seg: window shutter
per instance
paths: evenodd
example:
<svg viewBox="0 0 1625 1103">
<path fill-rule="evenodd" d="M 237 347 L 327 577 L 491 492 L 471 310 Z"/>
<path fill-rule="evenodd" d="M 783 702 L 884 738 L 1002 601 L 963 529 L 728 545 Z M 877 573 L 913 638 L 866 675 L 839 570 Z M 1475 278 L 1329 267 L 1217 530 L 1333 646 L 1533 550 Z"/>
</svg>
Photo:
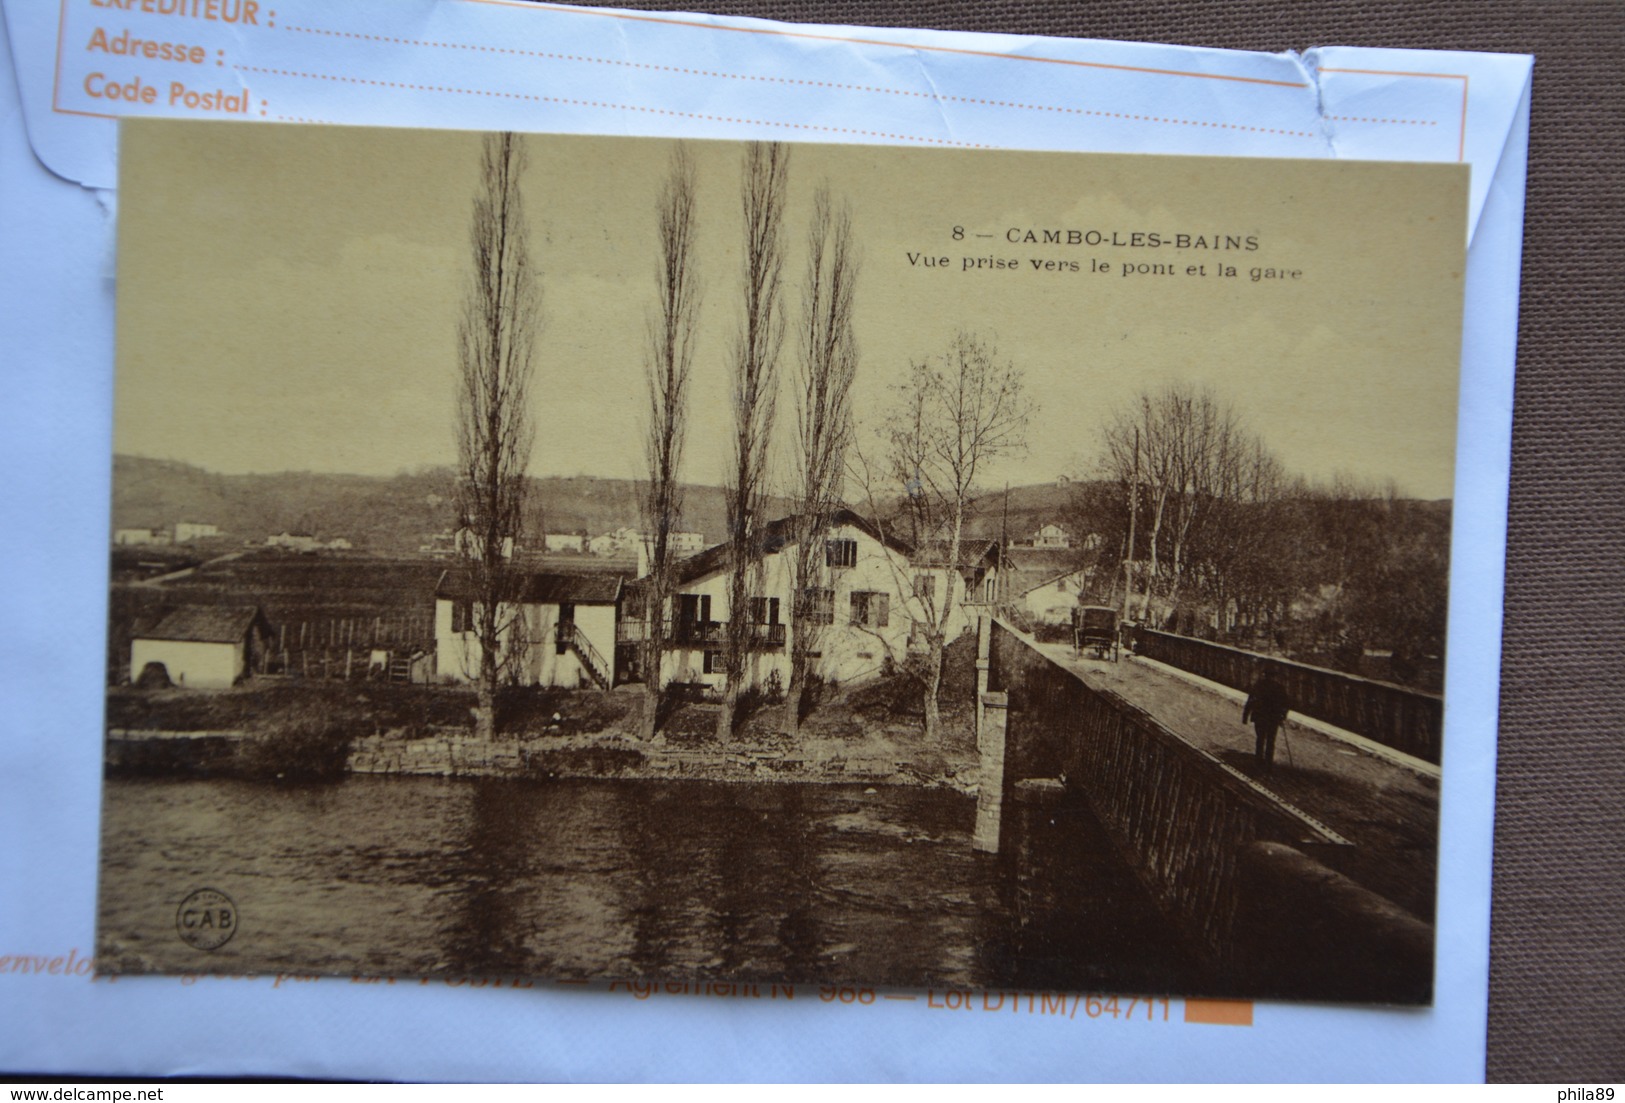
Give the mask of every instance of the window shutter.
<svg viewBox="0 0 1625 1103">
<path fill-rule="evenodd" d="M 889 627 L 889 594 L 879 593 L 874 596 L 879 606 L 876 612 L 876 626 L 882 628 Z"/>
</svg>

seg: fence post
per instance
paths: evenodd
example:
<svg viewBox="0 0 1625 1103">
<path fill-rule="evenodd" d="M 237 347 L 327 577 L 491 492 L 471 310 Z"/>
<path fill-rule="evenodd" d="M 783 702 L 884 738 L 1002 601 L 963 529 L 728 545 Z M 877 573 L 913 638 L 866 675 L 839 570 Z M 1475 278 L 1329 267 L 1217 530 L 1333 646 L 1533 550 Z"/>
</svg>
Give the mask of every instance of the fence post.
<svg viewBox="0 0 1625 1103">
<path fill-rule="evenodd" d="M 978 850 L 996 853 L 1000 847 L 1005 776 L 1008 709 L 1008 695 L 1003 692 L 987 692 L 980 695 L 979 705 L 983 718 L 981 729 L 977 811 L 972 847 Z"/>
</svg>

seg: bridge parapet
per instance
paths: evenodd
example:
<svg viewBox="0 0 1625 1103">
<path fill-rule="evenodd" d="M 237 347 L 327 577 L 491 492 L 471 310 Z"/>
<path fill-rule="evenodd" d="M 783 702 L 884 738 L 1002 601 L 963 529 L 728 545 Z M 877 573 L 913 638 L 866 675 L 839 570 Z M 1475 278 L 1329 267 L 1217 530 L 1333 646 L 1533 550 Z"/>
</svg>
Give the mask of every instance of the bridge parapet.
<svg viewBox="0 0 1625 1103">
<path fill-rule="evenodd" d="M 1194 947 L 1223 973 L 1234 964 L 1242 942 L 1237 926 L 1243 880 L 1238 864 L 1245 848 L 1259 841 L 1285 844 L 1337 864 L 1335 853 L 1349 846 L 1345 839 L 1183 738 L 1115 693 L 1091 686 L 1035 649 L 1021 632 L 996 619 L 990 623 L 990 690 L 984 702 L 1000 697 L 1004 769 L 994 784 L 1003 793 L 1024 777 L 1059 777 L 1069 790 L 1082 793 L 1126 859 L 1163 908 L 1189 935 Z M 983 745 L 984 760 L 992 749 L 991 740 Z"/>
<path fill-rule="evenodd" d="M 1256 679 L 1254 662 L 1265 663 L 1284 687 L 1294 710 L 1334 725 L 1436 765 L 1440 763 L 1443 702 L 1440 696 L 1190 637 L 1135 626 L 1127 630 L 1134 652 L 1246 693 Z"/>
</svg>

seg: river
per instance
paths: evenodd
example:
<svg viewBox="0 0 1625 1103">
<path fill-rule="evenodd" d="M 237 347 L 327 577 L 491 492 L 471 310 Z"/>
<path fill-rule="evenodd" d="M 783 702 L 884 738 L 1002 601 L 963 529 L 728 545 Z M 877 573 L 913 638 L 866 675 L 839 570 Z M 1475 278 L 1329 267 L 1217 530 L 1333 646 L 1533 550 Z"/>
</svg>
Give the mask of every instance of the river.
<svg viewBox="0 0 1625 1103">
<path fill-rule="evenodd" d="M 1007 804 L 1006 850 L 996 857 L 971 850 L 975 799 L 937 788 L 575 780 L 525 781 L 353 776 L 337 783 L 301 786 L 235 781 L 109 779 L 105 788 L 98 961 L 108 971 L 523 975 L 575 978 L 677 978 L 856 983 L 892 987 L 967 985 L 1166 993 L 1192 980 L 1188 959 L 1085 808 L 1072 804 Z M 176 932 L 177 908 L 201 887 L 225 893 L 235 904 L 235 934 L 214 950 L 193 949 Z"/>
</svg>

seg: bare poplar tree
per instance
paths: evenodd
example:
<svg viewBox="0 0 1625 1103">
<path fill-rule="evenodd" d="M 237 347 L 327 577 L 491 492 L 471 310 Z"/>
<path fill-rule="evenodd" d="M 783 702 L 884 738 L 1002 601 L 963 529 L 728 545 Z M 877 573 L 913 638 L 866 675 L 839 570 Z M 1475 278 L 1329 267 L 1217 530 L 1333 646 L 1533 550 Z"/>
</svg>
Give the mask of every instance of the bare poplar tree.
<svg viewBox="0 0 1625 1103">
<path fill-rule="evenodd" d="M 769 447 L 776 406 L 777 364 L 785 329 L 779 306 L 783 259 L 781 236 L 789 154 L 785 144 L 753 142 L 747 146 L 742 170 L 741 195 L 745 233 L 742 266 L 744 300 L 740 331 L 733 350 L 731 398 L 734 415 L 732 452 L 724 489 L 728 545 L 728 621 L 724 646 L 725 698 L 716 729 L 720 740 L 730 739 L 753 645 L 752 602 L 753 581 L 760 565 L 758 544 L 768 480 Z"/>
<path fill-rule="evenodd" d="M 907 377 L 893 387 L 894 398 L 882 429 L 888 483 L 902 492 L 902 514 L 918 559 L 913 602 L 923 613 L 914 621 L 927 649 L 919 674 L 923 687 L 926 736 L 934 741 L 940 734 L 939 699 L 945 648 L 954 611 L 964 598 L 956 596 L 965 530 L 981 476 L 991 461 L 1024 450 L 1031 407 L 1024 394 L 1024 374 L 1010 362 L 1001 360 L 994 345 L 962 329 L 941 356 L 912 363 Z M 942 588 L 935 586 L 935 570 L 941 571 Z"/>
<path fill-rule="evenodd" d="M 480 647 L 476 733 L 487 738 L 494 732 L 496 694 L 501 681 L 522 662 L 526 631 L 519 602 L 521 578 L 512 558 L 522 534 L 533 430 L 527 407 L 540 302 L 529 252 L 521 185 L 526 160 L 521 139 L 510 132 L 486 137 L 470 228 L 471 272 L 458 331 L 460 371 L 457 426 L 459 466 L 456 500 L 462 560 L 471 580 L 470 627 Z"/>
<path fill-rule="evenodd" d="M 687 427 L 686 404 L 700 296 L 691 253 L 695 230 L 695 183 L 693 163 L 685 146 L 679 144 L 673 152 L 669 175 L 656 206 L 660 255 L 656 271 L 657 304 L 649 322 L 649 352 L 645 370 L 650 412 L 644 441 L 648 481 L 641 501 L 643 526 L 649 549 L 644 615 L 646 629 L 642 657 L 645 685 L 645 711 L 641 730 L 646 740 L 655 734 L 661 691 L 661 663 L 666 634 L 665 607 L 670 596 L 673 559 L 670 537 L 679 521 L 683 503 L 679 475 Z"/>
<path fill-rule="evenodd" d="M 795 551 L 792 569 L 791 663 L 785 710 L 787 732 L 796 735 L 813 652 L 817 650 L 821 632 L 815 608 L 827 574 L 824 540 L 833 513 L 841 501 L 842 480 L 852 429 L 850 394 L 858 363 L 858 347 L 853 325 L 854 291 L 859 268 L 848 205 L 835 206 L 826 186 L 817 190 L 808 238 L 808 260 L 802 295 L 802 324 L 796 393 L 797 449 L 801 477 L 794 493 L 793 536 Z"/>
</svg>

